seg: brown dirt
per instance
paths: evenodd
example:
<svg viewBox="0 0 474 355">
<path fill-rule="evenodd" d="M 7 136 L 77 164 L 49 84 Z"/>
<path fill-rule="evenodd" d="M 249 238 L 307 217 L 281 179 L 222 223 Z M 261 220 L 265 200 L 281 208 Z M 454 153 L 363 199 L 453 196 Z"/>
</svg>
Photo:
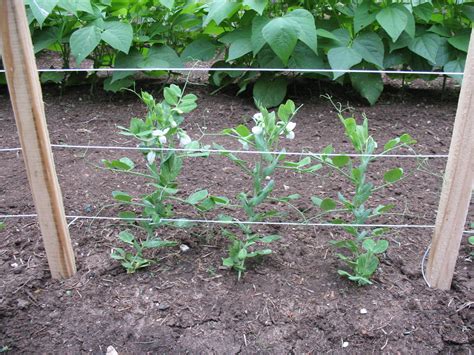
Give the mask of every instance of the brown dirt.
<svg viewBox="0 0 474 355">
<path fill-rule="evenodd" d="M 273 245 L 274 253 L 252 267 L 238 283 L 235 274 L 220 267 L 227 243 L 216 228 L 204 227 L 158 231 L 162 237 L 180 241 L 190 246 L 191 250 L 183 254 L 177 248 L 159 252 L 156 257 L 161 262 L 145 270 L 129 276 L 109 255 L 121 226 L 118 222 L 78 220 L 70 227 L 79 272 L 70 280 L 53 282 L 50 278 L 37 224 L 33 219 L 9 219 L 0 235 L 0 346 L 7 346 L 14 353 L 90 352 L 104 353 L 110 344 L 120 353 L 317 353 L 321 352 L 378 353 L 471 353 L 474 342 L 472 301 L 474 284 L 470 248 L 463 239 L 451 292 L 428 289 L 421 275 L 420 263 L 431 237 L 431 229 L 392 230 L 389 235 L 391 246 L 383 258 L 372 287 L 357 287 L 336 274 L 338 262 L 327 241 L 344 236 L 338 229 L 297 227 L 261 228 L 284 237 Z M 290 96 L 298 104 L 304 104 L 297 118 L 296 139 L 288 143 L 287 150 L 309 149 L 316 151 L 331 143 L 341 150 L 349 146 L 333 110 L 319 95 L 330 91 L 337 100 L 354 104 L 358 113 L 367 112 L 374 138 L 381 142 L 407 131 L 419 141 L 415 148 L 418 153 L 447 154 L 456 108 L 456 90 L 443 95 L 437 90 L 393 90 L 388 87 L 377 107 L 366 107 L 354 95 L 332 85 L 318 89 L 305 84 L 296 86 Z M 45 105 L 52 143 L 117 145 L 134 143 L 117 134 L 117 125 L 126 125 L 131 117 L 144 115 L 143 105 L 132 95 L 89 94 L 89 88 L 69 88 L 61 97 L 52 87 L 45 90 Z M 110 173 L 99 168 L 101 159 L 128 156 L 139 159 L 139 154 L 112 151 L 55 149 L 55 157 L 67 215 L 116 216 L 117 208 L 112 206 L 111 191 L 120 189 L 137 194 L 143 191 L 144 181 Z M 411 159 L 376 162 L 371 176 L 378 179 L 387 167 L 400 166 L 413 174 L 401 183 L 374 196 L 372 203 L 395 201 L 398 208 L 381 222 L 389 223 L 434 224 L 445 159 L 432 159 L 420 170 Z M 188 89 L 199 95 L 199 108 L 187 118 L 187 130 L 195 139 L 203 132 L 213 133 L 248 120 L 255 110 L 250 100 L 225 93 L 209 97 L 210 88 L 195 86 Z M 250 183 L 224 159 L 214 156 L 208 159 L 188 160 L 180 183 L 184 197 L 201 188 L 233 198 Z M 0 214 L 35 213 L 20 154 L 2 152 L 0 176 Z M 285 173 L 279 175 L 278 193 L 300 193 L 303 197 L 296 207 L 314 215 L 309 198 L 313 195 L 330 196 L 349 188 L 338 176 L 326 175 L 301 176 Z M 2 88 L 0 99 L 0 139 L 2 147 L 19 146 L 7 92 Z M 240 148 L 219 136 L 219 141 L 227 147 Z M 148 84 L 147 89 L 158 93 L 160 86 Z M 296 218 L 298 214 L 289 214 L 287 221 Z M 472 207 L 469 220 L 474 220 Z"/>
</svg>

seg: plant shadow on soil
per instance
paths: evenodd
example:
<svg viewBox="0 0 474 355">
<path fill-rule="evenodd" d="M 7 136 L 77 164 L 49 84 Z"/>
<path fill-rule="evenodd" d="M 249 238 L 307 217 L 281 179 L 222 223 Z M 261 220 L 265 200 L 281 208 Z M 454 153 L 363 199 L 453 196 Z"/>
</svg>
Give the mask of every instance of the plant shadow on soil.
<svg viewBox="0 0 474 355">
<path fill-rule="evenodd" d="M 110 344 L 120 353 L 285 353 L 336 352 L 469 353 L 474 340 L 472 305 L 474 285 L 469 245 L 463 240 L 451 291 L 445 292 L 428 288 L 421 276 L 420 261 L 431 239 L 432 229 L 402 229 L 389 232 L 390 249 L 383 257 L 372 287 L 357 287 L 335 274 L 339 264 L 327 241 L 344 235 L 339 229 L 278 226 L 267 226 L 261 230 L 279 234 L 284 238 L 273 246 L 274 254 L 252 265 L 241 281 L 237 282 L 235 274 L 220 267 L 227 243 L 217 227 L 197 226 L 188 229 L 165 229 L 158 231 L 161 237 L 186 243 L 191 249 L 185 253 L 176 248 L 154 254 L 159 263 L 129 276 L 109 255 L 111 248 L 117 244 L 118 222 L 78 220 L 70 228 L 78 267 L 77 275 L 66 281 L 51 281 L 37 223 L 30 219 L 8 220 L 0 238 L 0 270 L 2 277 L 0 300 L 0 345 L 19 353 L 29 352 L 48 353 L 59 351 L 104 353 Z M 382 142 L 406 132 L 417 139 L 416 151 L 421 154 L 444 154 L 448 152 L 458 93 L 453 88 L 440 100 L 441 91 L 432 89 L 400 90 L 390 86 L 375 107 L 367 107 L 342 87 L 327 84 L 322 88 L 303 82 L 291 89 L 290 96 L 297 105 L 304 104 L 296 119 L 296 140 L 287 143 L 287 151 L 318 150 L 331 143 L 341 152 L 349 147 L 334 111 L 319 95 L 329 92 L 339 101 L 353 104 L 358 115 L 365 111 L 369 119 L 371 131 L 377 141 Z M 144 115 L 144 106 L 131 94 L 89 94 L 89 87 L 68 88 L 60 97 L 55 88 L 45 88 L 44 95 L 47 118 L 52 142 L 91 145 L 130 145 L 134 143 L 117 134 L 117 125 L 126 125 L 131 117 Z M 67 214 L 115 216 L 119 207 L 110 207 L 112 190 L 123 190 L 138 194 L 144 190 L 144 181 L 111 173 L 98 168 L 101 160 L 129 156 L 139 162 L 140 154 L 113 151 L 56 149 L 54 153 Z M 398 185 L 373 196 L 372 204 L 395 202 L 398 209 L 384 219 L 385 223 L 434 224 L 445 159 L 430 159 L 420 170 L 412 159 L 377 162 L 370 173 L 374 180 L 395 164 L 414 174 Z M 210 87 L 190 84 L 187 91 L 197 93 L 199 107 L 187 117 L 186 129 L 194 139 L 203 132 L 214 133 L 250 119 L 255 109 L 249 97 L 236 97 L 226 91 L 210 97 Z M 250 184 L 225 159 L 212 156 L 187 162 L 180 183 L 183 197 L 200 188 L 233 198 Z M 31 214 L 34 210 L 20 153 L 6 153 L 1 156 L 0 189 L 0 214 Z M 295 206 L 313 213 L 309 197 L 313 195 L 329 197 L 348 188 L 347 183 L 336 176 L 326 174 L 309 176 L 280 173 L 277 194 L 300 193 L 303 197 Z M 0 139 L 4 148 L 18 146 L 15 124 L 7 93 L 2 89 L 0 99 Z M 145 82 L 144 87 L 159 96 L 159 85 Z M 220 136 L 217 141 L 230 148 L 240 149 Z M 215 139 L 204 135 L 203 141 Z M 298 217 L 290 213 L 288 220 Z M 177 211 L 185 216 L 188 210 Z"/>
</svg>

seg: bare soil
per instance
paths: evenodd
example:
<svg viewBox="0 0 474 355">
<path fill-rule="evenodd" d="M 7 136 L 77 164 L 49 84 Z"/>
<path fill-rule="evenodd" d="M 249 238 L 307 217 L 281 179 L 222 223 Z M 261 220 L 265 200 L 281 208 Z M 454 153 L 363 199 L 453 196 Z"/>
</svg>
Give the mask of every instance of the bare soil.
<svg viewBox="0 0 474 355">
<path fill-rule="evenodd" d="M 451 291 L 429 289 L 423 280 L 420 264 L 431 238 L 432 228 L 394 229 L 388 235 L 391 249 L 383 256 L 372 287 L 358 287 L 337 275 L 336 270 L 340 265 L 328 241 L 344 237 L 344 232 L 335 228 L 268 226 L 260 230 L 281 235 L 283 239 L 272 246 L 275 253 L 252 265 L 242 280 L 237 282 L 235 273 L 220 267 L 228 242 L 216 227 L 196 226 L 190 229 L 167 229 L 158 231 L 161 237 L 189 245 L 190 250 L 182 253 L 179 248 L 160 251 L 154 256 L 159 263 L 134 274 L 128 274 L 109 256 L 111 248 L 118 245 L 117 235 L 123 226 L 117 221 L 76 220 L 70 229 L 78 266 L 78 274 L 65 282 L 51 280 L 37 223 L 32 218 L 6 219 L 6 228 L 0 232 L 0 344 L 13 353 L 105 353 L 108 346 L 112 346 L 120 353 L 143 353 L 292 354 L 325 352 L 344 353 L 440 353 L 471 354 L 474 342 L 473 292 L 474 284 L 471 251 L 466 238 L 462 242 Z M 406 132 L 417 138 L 416 151 L 421 154 L 447 154 L 456 110 L 457 90 L 410 89 L 404 91 L 388 87 L 379 103 L 373 107 L 366 106 L 348 89 L 325 84 L 319 87 L 303 82 L 293 87 L 290 96 L 296 103 L 304 105 L 298 115 L 295 141 L 285 141 L 288 151 L 319 150 L 331 143 L 340 151 L 350 148 L 335 113 L 320 95 L 329 92 L 339 101 L 353 105 L 358 115 L 366 112 L 373 135 L 380 143 Z M 134 145 L 118 133 L 117 125 L 127 125 L 131 117 L 144 115 L 144 106 L 130 93 L 113 95 L 97 92 L 91 95 L 88 87 L 68 88 L 61 96 L 56 88 L 45 87 L 44 98 L 51 140 L 55 144 L 110 145 Z M 145 190 L 143 179 L 122 176 L 101 169 L 101 160 L 127 156 L 140 161 L 139 153 L 90 149 L 55 149 L 54 154 L 67 215 L 116 216 L 119 207 L 112 205 L 111 192 L 116 189 L 138 194 Z M 398 185 L 379 192 L 370 200 L 373 204 L 393 202 L 398 207 L 380 222 L 402 224 L 434 224 L 446 159 L 429 159 L 420 168 L 413 159 L 385 159 L 373 166 L 371 177 L 378 180 L 389 167 L 401 166 L 411 175 Z M 199 96 L 199 106 L 187 119 L 186 128 L 193 138 L 248 121 L 255 111 L 250 97 L 236 97 L 226 91 L 211 97 L 212 88 L 195 84 L 187 88 Z M 212 193 L 233 198 L 250 184 L 224 157 L 212 156 L 206 159 L 187 160 L 180 184 L 182 197 L 205 187 Z M 0 175 L 0 215 L 35 213 L 20 153 L 2 153 Z M 304 197 L 294 205 L 311 216 L 318 213 L 311 206 L 310 196 L 335 196 L 339 190 L 348 194 L 350 188 L 343 179 L 325 172 L 314 175 L 279 174 L 276 194 L 299 193 Z M 19 147 L 14 119 L 6 89 L 0 91 L 0 142 L 2 147 Z M 224 138 L 204 135 L 203 141 L 216 140 L 230 148 L 240 148 Z M 155 82 L 143 85 L 159 97 L 161 85 Z M 176 209 L 177 216 L 190 216 L 188 210 Z M 297 212 L 287 215 L 287 221 L 298 218 Z M 468 218 L 474 220 L 472 207 Z"/>
</svg>

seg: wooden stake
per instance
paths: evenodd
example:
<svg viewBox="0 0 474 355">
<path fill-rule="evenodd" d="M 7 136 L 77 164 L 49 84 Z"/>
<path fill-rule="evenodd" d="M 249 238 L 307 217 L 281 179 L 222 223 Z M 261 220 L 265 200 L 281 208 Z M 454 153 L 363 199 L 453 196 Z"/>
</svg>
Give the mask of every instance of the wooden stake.
<svg viewBox="0 0 474 355">
<path fill-rule="evenodd" d="M 427 268 L 427 278 L 431 287 L 447 290 L 451 287 L 452 279 L 469 208 L 474 180 L 474 31 L 472 31 L 463 80 L 458 105 L 454 128 L 439 206 L 436 222 L 436 226 L 432 242 Z"/>
<path fill-rule="evenodd" d="M 67 278 L 75 274 L 76 270 L 74 255 L 71 244 L 60 190 L 55 169 L 45 117 L 42 95 L 25 9 L 24 2 L 17 0 L 0 0 L 0 11 L 1 17 L 0 26 L 2 53 L 9 91 L 21 144 L 28 177 L 37 213 L 43 240 L 52 277 L 56 279 L 61 278 Z"/>
</svg>

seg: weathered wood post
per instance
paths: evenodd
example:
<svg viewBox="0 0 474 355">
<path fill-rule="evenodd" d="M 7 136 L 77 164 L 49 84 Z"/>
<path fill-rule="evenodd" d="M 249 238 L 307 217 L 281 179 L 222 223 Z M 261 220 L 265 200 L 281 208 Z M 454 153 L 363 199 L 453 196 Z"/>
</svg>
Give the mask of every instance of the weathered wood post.
<svg viewBox="0 0 474 355">
<path fill-rule="evenodd" d="M 34 55 L 32 42 L 28 26 L 24 2 L 20 0 L 0 0 L 0 25 L 2 57 L 6 73 L 8 86 L 29 181 L 50 269 L 53 278 L 67 278 L 75 274 L 76 270 L 75 261 L 64 211 L 62 196 L 56 174 L 45 117 L 43 99 Z"/>
<path fill-rule="evenodd" d="M 452 279 L 469 208 L 474 181 L 474 30 L 471 35 L 463 79 L 454 126 L 439 207 L 436 222 L 436 226 L 433 238 L 427 266 L 427 278 L 431 287 L 447 290 L 451 287 Z"/>
</svg>

